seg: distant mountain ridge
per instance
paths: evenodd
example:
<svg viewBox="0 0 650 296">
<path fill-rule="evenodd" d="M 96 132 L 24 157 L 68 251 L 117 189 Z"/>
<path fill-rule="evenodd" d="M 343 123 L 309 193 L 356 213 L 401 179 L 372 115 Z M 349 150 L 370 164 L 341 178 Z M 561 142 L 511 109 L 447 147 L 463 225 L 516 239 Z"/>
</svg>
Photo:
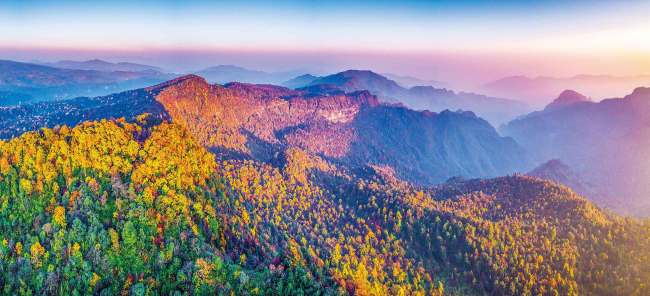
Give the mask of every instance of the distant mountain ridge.
<svg viewBox="0 0 650 296">
<path fill-rule="evenodd" d="M 231 82 L 237 82 L 259 84 L 280 84 L 300 74 L 294 71 L 286 72 L 269 72 L 247 69 L 239 66 L 231 65 L 218 65 L 201 70 L 194 73 L 195 74 L 205 78 L 209 82 L 223 84 Z"/>
<path fill-rule="evenodd" d="M 405 90 L 395 82 L 385 77 L 368 70 L 347 70 L 342 72 L 319 78 L 310 82 L 307 86 L 322 85 L 334 85 L 345 91 L 354 91 L 364 89 L 382 97 L 384 100 L 394 102 L 398 101 L 393 97 Z"/>
<path fill-rule="evenodd" d="M 0 105 L 11 105 L 21 102 L 57 100 L 82 96 L 98 96 L 140 87 L 157 83 L 173 78 L 174 74 L 165 74 L 157 72 L 129 72 L 121 71 L 107 72 L 92 70 L 64 69 L 41 65 L 4 60 L 0 60 Z"/>
<path fill-rule="evenodd" d="M 98 59 L 91 59 L 93 60 L 80 61 L 64 60 L 53 63 L 47 63 L 44 65 L 60 68 L 67 69 L 92 70 L 106 72 L 113 72 L 117 71 L 128 72 L 164 72 L 161 68 L 154 66 L 140 64 L 128 62 L 121 62 L 113 63 Z"/>
<path fill-rule="evenodd" d="M 575 91 L 571 90 L 565 90 L 553 101 L 544 108 L 547 109 L 552 109 L 561 108 L 565 107 L 584 102 L 590 102 L 590 99 L 583 95 Z"/>
<path fill-rule="evenodd" d="M 293 78 L 282 83 L 282 87 L 283 86 L 294 89 L 298 88 L 302 88 L 307 86 L 309 85 L 314 81 L 321 78 L 322 77 L 312 75 L 310 74 L 305 74 Z"/>
<path fill-rule="evenodd" d="M 367 90 L 376 95 L 383 101 L 391 103 L 401 103 L 410 108 L 418 110 L 428 110 L 438 112 L 446 109 L 455 110 L 460 109 L 474 112 L 497 126 L 531 110 L 523 103 L 505 99 L 493 98 L 477 94 L 461 92 L 457 93 L 450 90 L 437 88 L 430 86 L 416 86 L 409 88 L 402 87 L 396 82 L 369 70 L 348 70 L 342 72 L 314 79 L 307 79 L 303 77 L 302 81 L 307 82 L 303 87 L 313 87 L 319 85 L 329 85 L 337 87 L 344 91 Z"/>
<path fill-rule="evenodd" d="M 598 200 L 599 198 L 592 188 L 592 185 L 588 184 L 575 172 L 568 166 L 558 159 L 553 159 L 544 163 L 527 173 L 527 175 L 549 180 L 568 187 L 577 193 L 587 197 L 593 200 Z"/>
<path fill-rule="evenodd" d="M 380 74 L 396 82 L 403 87 L 408 88 L 419 86 L 431 86 L 437 88 L 450 88 L 449 84 L 441 81 L 421 79 L 421 78 L 411 76 L 407 75 L 401 75 L 390 73 L 382 73 Z"/>
<path fill-rule="evenodd" d="M 629 90 L 642 85 L 650 85 L 650 75 L 626 76 L 594 75 L 575 75 L 577 76 L 563 78 L 542 76 L 534 78 L 523 76 L 512 76 L 499 79 L 485 84 L 476 90 L 488 95 L 520 100 L 536 106 L 540 106 L 550 103 L 549 99 L 566 89 L 572 89 L 593 98 L 597 101 L 606 98 L 619 97 L 629 92 Z"/>
<path fill-rule="evenodd" d="M 603 197 L 599 204 L 623 213 L 647 216 L 650 209 L 650 188 L 647 181 L 650 174 L 650 153 L 646 148 L 650 143 L 650 119 L 647 115 L 650 111 L 650 88 L 640 87 L 624 98 L 607 99 L 597 103 L 585 101 L 580 101 L 561 108 L 549 108 L 528 114 L 505 125 L 501 130 L 504 135 L 512 137 L 526 149 L 537 163 L 556 158 L 561 159 L 586 181 L 594 185 L 598 195 Z"/>
</svg>

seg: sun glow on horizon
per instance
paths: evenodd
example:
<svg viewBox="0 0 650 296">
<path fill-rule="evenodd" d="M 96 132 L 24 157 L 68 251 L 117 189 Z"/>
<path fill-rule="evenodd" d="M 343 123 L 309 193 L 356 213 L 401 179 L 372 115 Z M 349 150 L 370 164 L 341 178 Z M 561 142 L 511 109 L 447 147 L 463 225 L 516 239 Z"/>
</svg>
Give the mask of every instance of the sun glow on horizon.
<svg viewBox="0 0 650 296">
<path fill-rule="evenodd" d="M 505 2 L 494 4 L 478 1 L 444 1 L 432 3 L 417 1 L 371 3 L 363 1 L 343 4 L 332 1 L 317 3 L 301 3 L 282 1 L 273 6 L 263 2 L 219 3 L 196 1 L 181 4 L 172 1 L 135 3 L 100 1 L 91 3 L 36 1 L 41 5 L 12 1 L 0 4 L 0 51 L 5 57 L 28 56 L 30 52 L 40 52 L 53 59 L 72 58 L 76 55 L 102 57 L 148 58 L 181 69 L 188 69 L 200 65 L 176 65 L 163 59 L 204 55 L 203 63 L 248 61 L 252 55 L 279 57 L 278 61 L 261 61 L 255 68 L 277 69 L 304 66 L 315 69 L 319 67 L 317 60 L 325 59 L 339 67 L 389 66 L 403 72 L 438 79 L 446 75 L 471 76 L 473 72 L 493 71 L 492 75 L 568 75 L 584 73 L 598 74 L 607 71 L 621 75 L 650 74 L 650 22 L 647 17 L 650 3 L 638 1 L 619 3 L 552 2 L 545 5 L 529 1 Z M 545 60 L 561 61 L 564 69 L 552 69 Z"/>
</svg>

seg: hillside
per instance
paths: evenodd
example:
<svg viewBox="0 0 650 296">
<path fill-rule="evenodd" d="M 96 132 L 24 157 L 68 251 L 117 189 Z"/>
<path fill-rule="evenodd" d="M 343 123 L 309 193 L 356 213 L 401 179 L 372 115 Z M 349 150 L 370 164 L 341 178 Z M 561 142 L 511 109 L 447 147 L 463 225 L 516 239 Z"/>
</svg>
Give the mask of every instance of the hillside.
<svg viewBox="0 0 650 296">
<path fill-rule="evenodd" d="M 371 71 L 363 70 L 349 70 L 312 80 L 304 86 L 312 87 L 319 86 L 333 86 L 347 92 L 366 90 L 379 97 L 381 101 L 391 103 L 399 103 L 416 110 L 427 110 L 437 112 L 448 110 L 455 111 L 459 109 L 473 112 L 497 126 L 529 111 L 528 107 L 523 103 L 511 100 L 489 97 L 478 94 L 452 91 L 431 86 L 415 86 L 408 88 L 403 87 L 394 81 Z"/>
<path fill-rule="evenodd" d="M 366 91 L 329 93 L 313 93 L 308 90 L 293 90 L 278 86 L 231 83 L 222 86 L 209 84 L 201 77 L 190 75 L 144 89 L 91 99 L 83 98 L 64 102 L 0 109 L 0 117 L 8 119 L 0 123 L 4 138 L 44 126 L 52 127 L 58 124 L 73 124 L 85 120 L 126 117 L 131 118 L 142 112 L 148 112 L 186 126 L 200 143 L 231 158 L 271 161 L 286 147 L 297 147 L 353 169 L 370 164 L 392 166 L 399 178 L 425 185 L 440 183 L 453 176 L 474 177 L 489 177 L 515 172 L 528 165 L 526 155 L 512 139 L 500 137 L 490 125 L 470 112 L 419 112 L 400 107 L 380 105 L 376 97 Z M 101 111 L 111 109 L 114 113 Z"/>
<path fill-rule="evenodd" d="M 604 100 L 598 103 L 582 101 L 562 108 L 549 108 L 533 113 L 511 122 L 502 128 L 502 133 L 513 138 L 525 148 L 538 163 L 557 158 L 562 160 L 587 182 L 594 185 L 597 194 L 604 197 L 598 204 L 622 213 L 647 216 L 650 209 L 650 189 L 647 185 L 647 178 L 650 174 L 650 164 L 646 160 L 650 159 L 647 150 L 643 148 L 650 142 L 650 121 L 647 116 L 650 111 L 650 88 L 637 88 L 630 94 L 622 98 Z"/>
<path fill-rule="evenodd" d="M 318 157 L 294 148 L 285 150 L 275 166 L 254 161 L 218 161 L 179 124 L 162 123 L 144 114 L 131 124 L 123 120 L 94 122 L 31 133 L 0 143 L 0 285 L 4 294 L 16 291 L 26 294 L 183 294 L 293 295 L 316 294 L 389 295 L 486 295 L 577 295 L 648 294 L 650 224 L 606 215 L 570 190 L 539 179 L 517 176 L 483 180 L 458 181 L 422 191 L 394 179 L 382 168 L 367 168 L 364 177 L 358 177 Z"/>
</svg>

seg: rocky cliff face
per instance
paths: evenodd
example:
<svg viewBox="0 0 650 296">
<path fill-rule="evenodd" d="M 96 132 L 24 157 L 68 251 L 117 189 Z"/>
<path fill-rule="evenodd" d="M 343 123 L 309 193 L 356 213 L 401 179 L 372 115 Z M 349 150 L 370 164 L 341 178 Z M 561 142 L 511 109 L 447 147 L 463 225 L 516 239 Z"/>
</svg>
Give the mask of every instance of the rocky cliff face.
<svg viewBox="0 0 650 296">
<path fill-rule="evenodd" d="M 490 125 L 470 112 L 419 112 L 396 106 L 381 105 L 375 96 L 366 91 L 358 91 L 347 93 L 313 93 L 309 89 L 293 90 L 276 86 L 235 83 L 223 85 L 211 85 L 198 76 L 189 76 L 151 88 L 156 94 L 156 100 L 163 105 L 174 121 L 186 125 L 204 145 L 219 150 L 226 150 L 241 156 L 268 160 L 287 147 L 298 147 L 351 167 L 358 167 L 370 164 L 387 165 L 394 168 L 399 177 L 421 184 L 433 184 L 457 175 L 472 177 L 501 175 L 516 171 L 525 163 L 523 153 L 513 140 L 500 137 Z"/>
</svg>

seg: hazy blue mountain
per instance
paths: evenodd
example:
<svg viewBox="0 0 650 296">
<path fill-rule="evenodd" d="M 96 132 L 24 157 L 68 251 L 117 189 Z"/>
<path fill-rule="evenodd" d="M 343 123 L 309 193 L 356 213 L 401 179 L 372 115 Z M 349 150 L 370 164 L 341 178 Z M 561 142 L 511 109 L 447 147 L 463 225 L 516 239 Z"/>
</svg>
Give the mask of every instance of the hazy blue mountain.
<svg viewBox="0 0 650 296">
<path fill-rule="evenodd" d="M 158 72 L 164 72 L 161 68 L 154 66 L 140 64 L 127 62 L 123 62 L 113 63 L 98 59 L 94 59 L 92 60 L 82 61 L 64 60 L 53 63 L 46 64 L 46 65 L 58 68 L 68 69 L 91 70 L 107 72 L 121 71 L 128 72 L 147 72 L 151 71 Z"/>
<path fill-rule="evenodd" d="M 492 96 L 496 96 L 524 101 L 534 106 L 539 107 L 549 103 L 552 98 L 565 89 L 573 89 L 589 97 L 593 98 L 597 101 L 604 98 L 620 97 L 626 94 L 632 89 L 638 86 L 650 84 L 650 75 L 628 76 L 594 75 L 575 75 L 577 76 L 563 78 L 555 77 L 537 77 L 533 78 L 524 76 L 517 76 L 505 77 L 488 83 L 480 87 L 477 91 Z"/>
<path fill-rule="evenodd" d="M 345 91 L 367 90 L 376 95 L 384 102 L 393 103 L 400 103 L 413 109 L 420 110 L 440 111 L 445 110 L 465 110 L 474 112 L 479 116 L 486 119 L 497 126 L 530 111 L 529 107 L 523 103 L 511 100 L 484 96 L 479 94 L 456 92 L 446 89 L 437 88 L 430 86 L 416 86 L 409 88 L 404 88 L 396 82 L 374 72 L 365 70 L 350 70 L 323 77 L 312 81 L 308 86 L 323 85 L 333 85 Z"/>
<path fill-rule="evenodd" d="M 592 184 L 588 184 L 583 178 L 567 165 L 558 159 L 552 159 L 540 165 L 527 173 L 527 175 L 549 180 L 566 186 L 570 188 L 574 191 L 593 200 L 599 199 L 600 197 L 594 190 Z"/>
<path fill-rule="evenodd" d="M 300 74 L 299 72 L 266 72 L 257 70 L 253 70 L 233 65 L 218 65 L 201 70 L 195 73 L 205 78 L 209 82 L 223 84 L 230 82 L 238 82 L 260 84 L 280 84 Z"/>
<path fill-rule="evenodd" d="M 596 185 L 595 189 L 603 199 L 598 202 L 602 205 L 621 212 L 647 216 L 650 205 L 650 186 L 648 182 L 650 175 L 650 138 L 650 88 L 636 88 L 630 95 L 621 98 L 609 99 L 598 102 L 586 101 L 580 97 L 571 104 L 559 107 L 557 100 L 544 110 L 531 113 L 507 124 L 500 130 L 504 135 L 511 136 L 526 149 L 536 162 L 542 162 L 558 157 L 589 183 Z"/>
<path fill-rule="evenodd" d="M 130 89 L 138 88 L 157 83 L 173 78 L 173 74 L 164 74 L 157 72 L 127 72 L 121 71 L 107 72 L 91 70 L 64 69 L 34 64 L 4 60 L 0 60 L 0 92 L 11 95 L 13 103 L 32 101 L 42 101 L 55 100 L 85 96 L 98 96 Z"/>
<path fill-rule="evenodd" d="M 282 83 L 282 87 L 283 86 L 294 89 L 298 88 L 302 88 L 307 86 L 309 85 L 314 81 L 322 77 L 316 76 L 309 74 L 305 74 L 293 78 Z"/>
<path fill-rule="evenodd" d="M 396 82 L 400 85 L 406 88 L 409 88 L 417 86 L 430 86 L 438 88 L 448 88 L 450 87 L 447 83 L 439 81 L 433 80 L 428 80 L 406 75 L 401 75 L 389 73 L 382 73 L 382 75 Z"/>
<path fill-rule="evenodd" d="M 575 91 L 571 90 L 565 90 L 553 101 L 545 107 L 545 110 L 556 109 L 568 107 L 577 104 L 585 102 L 590 102 L 589 98 Z"/>
</svg>

